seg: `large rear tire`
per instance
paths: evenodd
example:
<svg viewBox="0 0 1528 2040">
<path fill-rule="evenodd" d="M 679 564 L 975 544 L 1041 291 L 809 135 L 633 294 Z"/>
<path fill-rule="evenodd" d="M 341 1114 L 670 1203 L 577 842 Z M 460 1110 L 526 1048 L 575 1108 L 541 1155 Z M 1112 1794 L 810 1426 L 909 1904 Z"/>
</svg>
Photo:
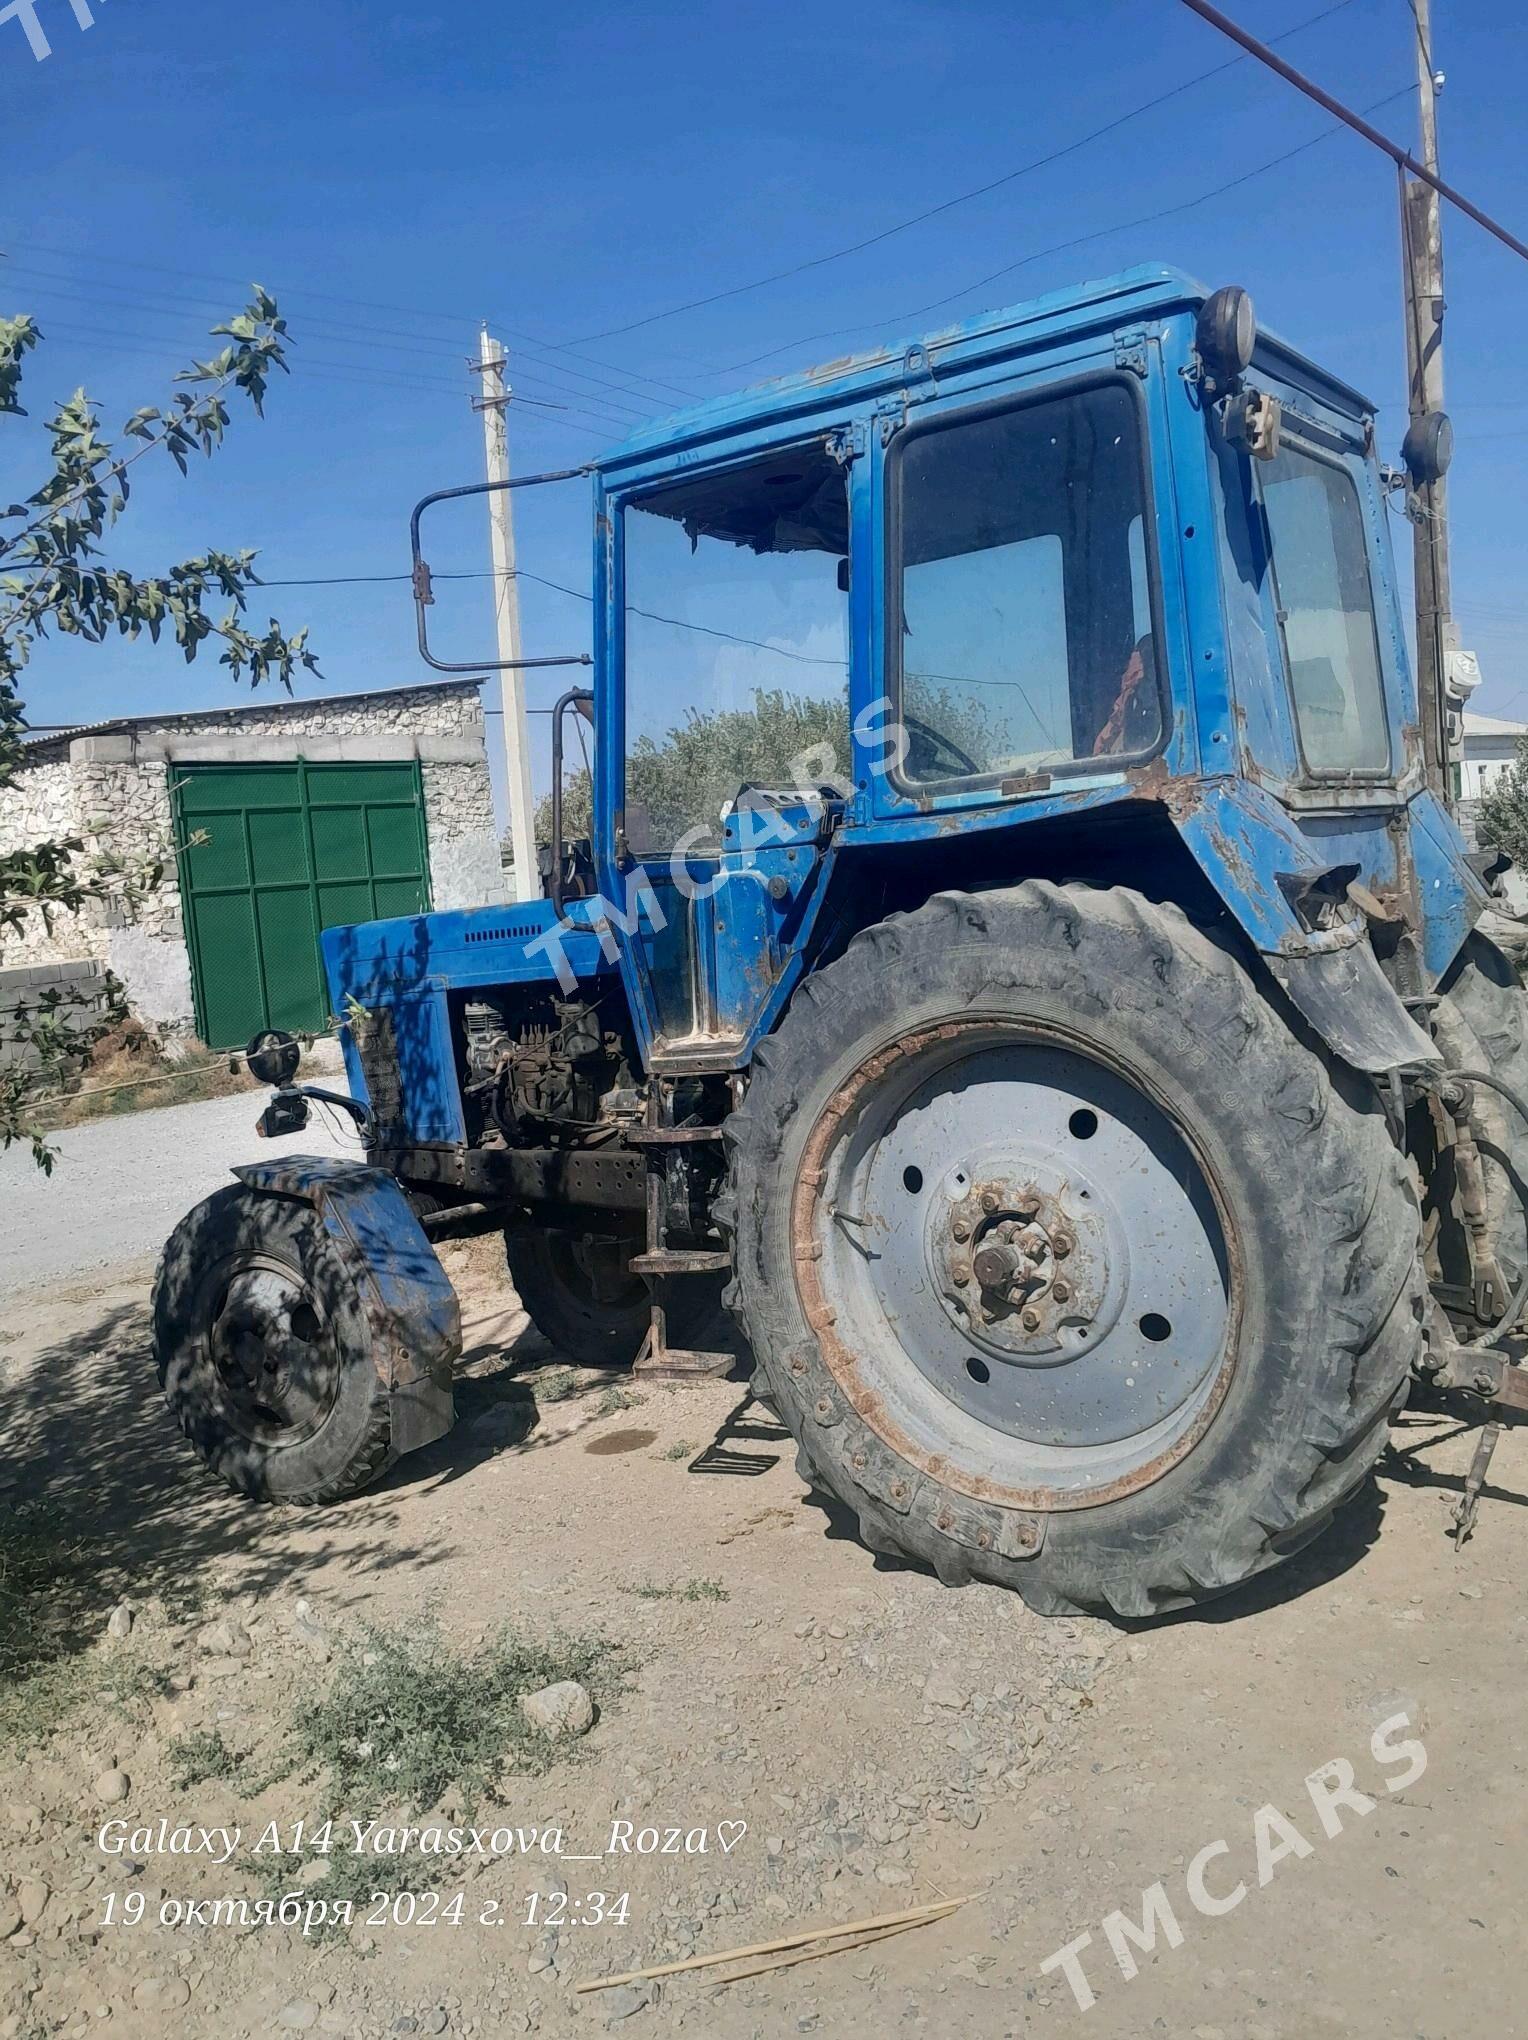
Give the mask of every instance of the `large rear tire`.
<svg viewBox="0 0 1528 2040">
<path fill-rule="evenodd" d="M 235 1183 L 216 1193 L 190 1212 L 169 1238 L 152 1298 L 159 1379 L 170 1410 L 209 1469 L 236 1491 L 255 1499 L 310 1504 L 334 1502 L 357 1492 L 378 1476 L 392 1457 L 389 1399 L 373 1360 L 371 1331 L 351 1281 L 313 1207 L 293 1198 L 259 1194 Z"/>
<path fill-rule="evenodd" d="M 1012 1586 L 1044 1613 L 1102 1609 L 1137 1618 L 1188 1604 L 1247 1579 L 1310 1540 L 1374 1465 L 1422 1344 L 1417 1199 L 1374 1094 L 1299 1040 L 1239 963 L 1181 916 L 1131 893 L 1031 882 L 998 894 L 945 896 L 869 930 L 800 990 L 776 1035 L 759 1049 L 746 1104 L 729 1125 L 731 1180 L 722 1211 L 735 1237 L 734 1303 L 808 1479 L 850 1506 L 870 1547 L 924 1560 L 950 1585 L 978 1578 Z"/>
</svg>

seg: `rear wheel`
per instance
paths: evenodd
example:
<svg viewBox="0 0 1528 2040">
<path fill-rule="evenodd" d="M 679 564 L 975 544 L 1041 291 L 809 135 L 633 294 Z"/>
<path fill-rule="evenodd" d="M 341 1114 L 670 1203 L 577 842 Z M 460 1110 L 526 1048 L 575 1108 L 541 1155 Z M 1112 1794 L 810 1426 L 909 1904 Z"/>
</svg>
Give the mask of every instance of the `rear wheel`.
<svg viewBox="0 0 1528 2040">
<path fill-rule="evenodd" d="M 315 1211 L 305 1203 L 232 1185 L 195 1207 L 170 1236 L 156 1280 L 153 1308 L 158 1369 L 167 1404 L 208 1467 L 234 1489 L 255 1499 L 311 1503 L 337 1500 L 366 1486 L 390 1460 L 389 1398 L 375 1367 L 366 1315 Z"/>
<path fill-rule="evenodd" d="M 736 1305 L 809 1478 L 849 1503 L 871 1547 L 923 1558 L 950 1584 L 978 1577 L 1012 1585 L 1047 1613 L 1100 1607 L 1145 1616 L 1242 1581 L 1312 1537 L 1373 1465 L 1421 1342 L 1417 1204 L 1376 1102 L 1297 1041 L 1238 964 L 1180 916 L 1129 893 L 1031 883 L 1000 894 L 943 897 L 866 933 L 804 988 L 758 1059 L 746 1105 L 731 1126 Z"/>
</svg>

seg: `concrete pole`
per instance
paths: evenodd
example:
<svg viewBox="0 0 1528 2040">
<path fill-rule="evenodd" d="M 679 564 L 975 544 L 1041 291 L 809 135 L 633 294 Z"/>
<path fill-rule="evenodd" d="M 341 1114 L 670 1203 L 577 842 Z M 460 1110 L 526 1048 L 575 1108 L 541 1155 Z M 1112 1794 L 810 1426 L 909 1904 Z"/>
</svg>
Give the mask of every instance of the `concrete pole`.
<svg viewBox="0 0 1528 2040">
<path fill-rule="evenodd" d="M 1414 575 L 1419 688 L 1423 745 L 1429 781 L 1446 801 L 1454 797 L 1448 706 L 1448 669 L 1456 632 L 1451 613 L 1446 480 L 1439 479 L 1419 491 L 1422 517 L 1414 526 Z M 1439 193 L 1418 178 L 1406 182 L 1403 191 L 1410 415 L 1413 419 L 1443 406 L 1443 290 Z M 1409 0 L 1414 17 L 1420 117 L 1420 160 L 1431 173 L 1437 174 L 1436 76 L 1432 54 L 1431 0 Z"/>
<path fill-rule="evenodd" d="M 499 686 L 507 797 L 514 867 L 513 890 L 516 901 L 542 897 L 534 836 L 534 810 L 522 673 L 514 663 L 522 658 L 511 493 L 505 488 L 487 496 L 498 654 L 502 663 Z M 505 352 L 489 335 L 486 325 L 480 334 L 481 410 L 484 426 L 487 480 L 507 483 L 510 475 L 506 415 L 509 394 L 504 381 Z"/>
</svg>

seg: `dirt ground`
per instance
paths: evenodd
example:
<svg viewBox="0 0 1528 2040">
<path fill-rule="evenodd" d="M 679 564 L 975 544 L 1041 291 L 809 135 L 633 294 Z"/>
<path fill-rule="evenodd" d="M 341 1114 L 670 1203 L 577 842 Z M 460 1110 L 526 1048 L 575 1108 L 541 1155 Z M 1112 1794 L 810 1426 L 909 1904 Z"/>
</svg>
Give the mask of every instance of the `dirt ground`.
<svg viewBox="0 0 1528 2040">
<path fill-rule="evenodd" d="M 1528 1450 L 1520 1430 L 1504 1437 L 1476 1537 L 1458 1557 L 1444 1534 L 1472 1438 L 1438 1414 L 1405 1418 L 1377 1481 L 1297 1564 L 1199 1617 L 1146 1626 L 1046 1621 L 987 1587 L 951 1593 L 920 1572 L 880 1562 L 802 1493 L 789 1442 L 740 1381 L 633 1387 L 564 1368 L 500 1285 L 489 1242 L 448 1249 L 464 1306 L 469 1351 L 456 1431 L 355 1503 L 314 1512 L 259 1509 L 213 1488 L 169 1424 L 152 1385 L 142 1269 L 9 1296 L 0 1333 L 0 1509 L 26 1503 L 89 1557 L 42 1744 L 0 1751 L 0 2040 L 54 2033 L 567 2034 L 613 2027 L 734 2037 L 801 2033 L 1179 2035 L 1238 2040 L 1319 2034 L 1487 2037 L 1528 2033 L 1518 1966 L 1527 1849 L 1522 1541 Z M 371 1623 L 471 1647 L 506 1622 L 528 1636 L 594 1635 L 614 1650 L 595 1725 L 537 1777 L 506 1777 L 471 1821 L 525 1831 L 493 1854 L 353 1861 L 357 1889 L 438 1891 L 428 1925 L 418 1902 L 325 1940 L 283 1925 L 220 1924 L 181 1902 L 326 1888 L 312 1854 L 258 1861 L 256 1836 L 316 1811 L 314 1781 L 254 1775 L 296 1706 L 345 1671 L 344 1639 Z M 961 1909 L 869 1946 L 723 1983 L 741 1964 L 580 1996 L 579 1982 L 947 1897 Z M 249 1758 L 240 1782 L 171 1783 L 174 1751 L 211 1734 Z M 227 1863 L 159 1849 L 160 1824 L 241 1829 Z M 115 1855 L 98 1845 L 107 1820 L 152 1832 Z M 107 1612 L 124 1599 L 135 1617 L 125 1639 L 106 1635 Z M 448 1791 L 433 1820 L 469 1814 Z"/>
</svg>

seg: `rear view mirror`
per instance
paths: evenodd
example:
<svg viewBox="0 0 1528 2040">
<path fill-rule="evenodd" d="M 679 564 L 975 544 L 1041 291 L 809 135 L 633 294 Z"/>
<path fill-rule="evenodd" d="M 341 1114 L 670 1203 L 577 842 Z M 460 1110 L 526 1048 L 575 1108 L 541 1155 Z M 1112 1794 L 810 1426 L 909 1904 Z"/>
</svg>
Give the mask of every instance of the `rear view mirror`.
<svg viewBox="0 0 1528 2040">
<path fill-rule="evenodd" d="M 586 653 L 502 660 L 494 658 L 463 662 L 443 660 L 429 646 L 427 610 L 435 605 L 432 573 L 422 553 L 421 524 L 425 512 L 437 504 L 582 478 L 592 471 L 589 466 L 521 476 L 434 492 L 415 505 L 410 522 L 413 596 L 415 601 L 418 645 L 421 657 L 436 671 L 470 673 L 573 665 L 592 666 L 592 657 Z"/>
</svg>

